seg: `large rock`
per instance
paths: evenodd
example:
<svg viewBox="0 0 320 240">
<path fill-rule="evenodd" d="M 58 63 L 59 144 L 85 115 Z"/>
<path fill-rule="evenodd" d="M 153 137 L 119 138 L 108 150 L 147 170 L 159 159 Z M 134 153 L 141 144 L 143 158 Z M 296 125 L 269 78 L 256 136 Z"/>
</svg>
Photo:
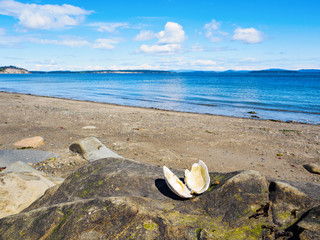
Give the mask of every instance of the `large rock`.
<svg viewBox="0 0 320 240">
<path fill-rule="evenodd" d="M 94 137 L 89 137 L 77 141 L 70 145 L 69 149 L 74 152 L 81 154 L 86 160 L 90 161 L 94 161 L 103 158 L 112 157 L 117 158 L 121 158 L 123 157 L 119 155 L 107 148 L 101 141 Z"/>
<path fill-rule="evenodd" d="M 21 213 L 0 219 L 0 238 L 5 239 L 133 239 L 269 239 L 305 236 L 315 236 L 319 233 L 314 219 L 307 214 L 318 203 L 320 185 L 311 185 L 312 190 L 318 190 L 312 196 L 308 196 L 309 189 L 303 192 L 296 186 L 287 187 L 281 183 L 268 181 L 265 177 L 254 171 L 246 171 L 227 173 L 210 173 L 211 185 L 208 191 L 191 199 L 182 199 L 173 194 L 166 184 L 162 174 L 162 168 L 143 164 L 124 159 L 109 158 L 95 161 L 81 168 L 72 174 L 58 187 L 49 191 Z M 283 196 L 286 203 L 292 203 L 295 207 L 299 207 L 298 218 L 291 226 L 284 226 L 288 221 L 282 222 L 273 216 L 275 211 L 281 212 L 283 207 L 280 203 Z M 302 192 L 311 203 L 306 205 L 304 196 L 295 200 L 289 198 L 297 196 L 290 190 Z M 173 170 L 178 177 L 182 177 L 185 173 L 177 170 Z M 277 201 L 275 208 L 272 201 Z M 287 219 L 292 216 L 282 216 Z M 276 196 L 279 191 L 280 197 Z"/>
<path fill-rule="evenodd" d="M 9 215 L 18 213 L 27 207 L 36 200 L 43 195 L 48 188 L 53 187 L 57 183 L 62 183 L 57 179 L 53 178 L 42 173 L 32 168 L 26 164 L 22 162 L 16 162 L 10 166 L 0 173 L 0 218 L 4 217 Z M 55 179 L 58 182 L 54 182 Z"/>
</svg>

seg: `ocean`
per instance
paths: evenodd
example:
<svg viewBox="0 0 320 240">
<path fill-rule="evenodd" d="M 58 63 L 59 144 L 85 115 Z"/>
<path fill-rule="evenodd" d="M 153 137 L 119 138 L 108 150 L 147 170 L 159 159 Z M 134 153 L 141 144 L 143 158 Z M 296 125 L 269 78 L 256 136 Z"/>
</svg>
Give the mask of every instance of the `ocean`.
<svg viewBox="0 0 320 240">
<path fill-rule="evenodd" d="M 84 100 L 130 106 L 134 106 L 206 114 L 287 121 L 293 121 L 312 124 L 320 124 L 320 73 L 285 73 L 227 73 L 192 72 L 188 73 L 127 73 L 85 74 L 75 73 L 19 74 L 0 74 L 0 91 L 20 93 L 80 100 Z"/>
</svg>

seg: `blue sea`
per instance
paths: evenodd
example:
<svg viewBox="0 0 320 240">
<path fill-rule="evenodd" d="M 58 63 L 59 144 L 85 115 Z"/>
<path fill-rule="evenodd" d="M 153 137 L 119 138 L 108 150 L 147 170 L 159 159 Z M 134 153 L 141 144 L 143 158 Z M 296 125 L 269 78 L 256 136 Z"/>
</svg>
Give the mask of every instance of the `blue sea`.
<svg viewBox="0 0 320 240">
<path fill-rule="evenodd" d="M 0 74 L 0 91 L 20 93 L 71 99 L 84 100 L 130 106 L 134 106 L 179 111 L 250 118 L 268 119 L 286 121 L 294 121 L 313 124 L 320 124 L 320 73 L 224 73 L 194 72 L 192 73 L 126 73 L 86 74 L 75 73 L 19 74 Z"/>
</svg>

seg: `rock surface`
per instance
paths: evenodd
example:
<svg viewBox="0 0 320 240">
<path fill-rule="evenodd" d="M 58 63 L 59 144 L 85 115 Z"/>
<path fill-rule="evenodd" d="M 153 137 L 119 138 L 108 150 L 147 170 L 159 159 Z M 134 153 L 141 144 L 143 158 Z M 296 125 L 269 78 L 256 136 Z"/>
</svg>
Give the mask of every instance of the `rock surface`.
<svg viewBox="0 0 320 240">
<path fill-rule="evenodd" d="M 13 66 L 3 66 L 5 67 L 0 67 L 0 74 L 26 74 L 31 73 L 27 70 L 22 68 L 20 68 Z"/>
<path fill-rule="evenodd" d="M 312 163 L 308 164 L 306 164 L 302 166 L 310 172 L 313 173 L 320 174 L 320 166 L 316 164 Z"/>
<path fill-rule="evenodd" d="M 19 213 L 19 212 L 27 207 L 36 200 L 43 195 L 48 188 L 53 187 L 57 183 L 61 183 L 63 179 L 54 178 L 46 175 L 34 169 L 26 164 L 22 162 L 15 162 L 0 173 L 0 218 L 13 214 Z"/>
<path fill-rule="evenodd" d="M 51 158 L 55 158 L 59 157 L 59 155 L 51 152 L 34 150 L 0 150 L 0 167 L 6 167 L 12 164 L 17 161 L 19 161 L 27 163 L 37 163 Z"/>
<path fill-rule="evenodd" d="M 45 144 L 44 139 L 40 136 L 34 136 L 36 137 L 26 138 L 25 138 L 21 140 L 14 143 L 14 146 L 18 148 L 35 148 L 37 147 Z"/>
<path fill-rule="evenodd" d="M 40 198 L 21 213 L 0 219 L 0 238 L 5 239 L 67 239 L 285 239 L 301 237 L 315 237 L 319 235 L 319 218 L 320 186 L 316 184 L 307 185 L 268 180 L 257 171 L 245 171 L 226 173 L 210 173 L 211 185 L 208 191 L 191 199 L 182 199 L 173 194 L 167 186 L 163 177 L 161 167 L 147 165 L 120 158 L 107 158 L 92 162 L 70 175 L 59 187 L 51 188 Z M 172 170 L 178 177 L 182 177 L 184 172 L 176 170 Z"/>
<path fill-rule="evenodd" d="M 89 137 L 77 141 L 72 144 L 69 148 L 71 151 L 81 154 L 86 160 L 90 161 L 94 161 L 98 159 L 110 157 L 121 158 L 123 157 L 119 155 L 107 148 L 101 141 L 94 137 Z"/>
</svg>

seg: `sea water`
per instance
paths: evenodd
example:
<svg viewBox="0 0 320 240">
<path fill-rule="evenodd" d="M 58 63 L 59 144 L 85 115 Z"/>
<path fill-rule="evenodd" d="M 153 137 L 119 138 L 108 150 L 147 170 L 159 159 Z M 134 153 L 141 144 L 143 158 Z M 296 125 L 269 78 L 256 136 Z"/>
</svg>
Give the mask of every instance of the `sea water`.
<svg viewBox="0 0 320 240">
<path fill-rule="evenodd" d="M 123 105 L 207 114 L 231 116 L 249 118 L 271 119 L 285 121 L 294 121 L 313 124 L 320 124 L 320 73 L 225 73 L 191 72 L 189 73 L 118 73 L 96 74 L 91 73 L 85 74 L 76 73 L 18 74 L 0 74 L 0 91 L 21 93 L 72 99 L 109 103 Z"/>
</svg>

